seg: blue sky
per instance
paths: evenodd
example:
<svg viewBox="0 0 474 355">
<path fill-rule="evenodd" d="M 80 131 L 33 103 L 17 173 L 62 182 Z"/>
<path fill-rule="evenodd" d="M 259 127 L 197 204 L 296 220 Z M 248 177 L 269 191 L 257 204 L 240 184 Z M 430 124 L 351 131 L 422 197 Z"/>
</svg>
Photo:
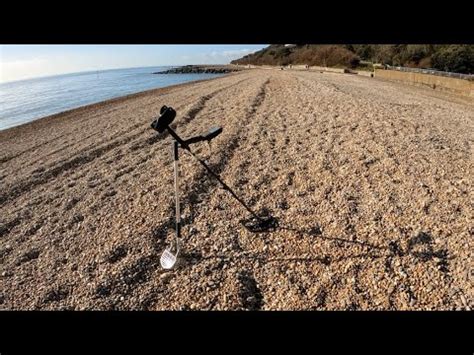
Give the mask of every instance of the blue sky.
<svg viewBox="0 0 474 355">
<path fill-rule="evenodd" d="M 199 64 L 226 64 L 232 60 L 265 47 L 267 45 L 0 45 L 0 82 L 11 81 L 35 77 L 83 71 L 148 66 Z"/>
</svg>

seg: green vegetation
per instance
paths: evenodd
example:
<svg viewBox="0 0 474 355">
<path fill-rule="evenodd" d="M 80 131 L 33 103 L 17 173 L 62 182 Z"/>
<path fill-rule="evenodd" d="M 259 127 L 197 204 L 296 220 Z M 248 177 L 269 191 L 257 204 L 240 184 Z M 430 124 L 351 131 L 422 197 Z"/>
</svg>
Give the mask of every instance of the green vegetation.
<svg viewBox="0 0 474 355">
<path fill-rule="evenodd" d="M 246 56 L 240 59 L 232 61 L 232 64 L 273 65 L 285 66 L 291 64 L 299 64 L 315 66 L 341 67 L 355 69 L 370 69 L 370 63 L 376 63 L 417 68 L 429 68 L 438 70 L 469 74 L 474 73 L 474 45 L 410 45 L 404 44 L 396 45 L 306 45 L 287 47 L 283 45 L 272 45 L 257 52 Z"/>
<path fill-rule="evenodd" d="M 281 65 L 296 64 L 326 66 L 331 66 L 356 67 L 360 60 L 356 54 L 339 45 L 300 45 L 290 48 L 280 45 L 270 45 L 270 46 L 250 55 L 247 55 L 240 59 L 230 62 L 234 64 L 272 65 Z"/>
<path fill-rule="evenodd" d="M 462 46 L 453 45 L 451 46 L 446 46 L 441 50 L 433 54 L 431 60 L 433 67 L 438 68 L 441 70 L 456 72 L 461 73 L 474 73 L 474 46 L 470 45 L 466 45 Z"/>
</svg>

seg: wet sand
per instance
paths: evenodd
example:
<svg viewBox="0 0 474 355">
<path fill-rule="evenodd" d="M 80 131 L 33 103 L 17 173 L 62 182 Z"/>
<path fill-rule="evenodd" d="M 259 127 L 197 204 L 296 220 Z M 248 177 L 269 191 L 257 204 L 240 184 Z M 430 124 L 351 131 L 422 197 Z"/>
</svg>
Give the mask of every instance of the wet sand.
<svg viewBox="0 0 474 355">
<path fill-rule="evenodd" d="M 77 109 L 0 132 L 0 309 L 98 309 L 171 310 L 178 309 L 227 310 L 246 309 L 278 310 L 473 309 L 473 284 L 467 274 L 474 266 L 472 258 L 474 225 L 472 185 L 473 167 L 474 105 L 471 100 L 366 77 L 328 73 L 255 69 L 234 73 L 222 78 L 145 92 Z M 269 211 L 279 222 L 277 230 L 254 234 L 239 223 L 250 215 L 185 152 L 180 156 L 183 226 L 183 247 L 179 268 L 164 273 L 159 264 L 160 252 L 172 241 L 174 224 L 173 172 L 170 137 L 157 135 L 149 125 L 164 103 L 177 109 L 176 130 L 185 137 L 201 133 L 218 124 L 225 129 L 209 148 L 205 142 L 193 149 L 256 211 Z"/>
</svg>

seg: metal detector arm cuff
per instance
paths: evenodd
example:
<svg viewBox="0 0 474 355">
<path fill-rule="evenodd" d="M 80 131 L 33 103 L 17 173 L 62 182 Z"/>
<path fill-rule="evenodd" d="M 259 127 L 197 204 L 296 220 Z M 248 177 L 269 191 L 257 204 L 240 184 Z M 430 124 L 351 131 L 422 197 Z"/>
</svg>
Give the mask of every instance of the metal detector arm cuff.
<svg viewBox="0 0 474 355">
<path fill-rule="evenodd" d="M 203 136 L 204 140 L 210 141 L 219 135 L 223 131 L 222 127 L 212 127 L 208 132 L 207 134 Z"/>
<path fill-rule="evenodd" d="M 187 146 L 191 144 L 200 142 L 204 141 L 208 141 L 209 142 L 216 137 L 223 131 L 222 127 L 213 127 L 204 135 L 190 138 L 184 141 L 184 144 Z"/>
<path fill-rule="evenodd" d="M 188 139 L 184 141 L 185 145 L 189 145 L 191 144 L 200 142 L 204 140 L 204 137 L 202 136 L 195 136 L 197 137 L 193 137 Z"/>
</svg>

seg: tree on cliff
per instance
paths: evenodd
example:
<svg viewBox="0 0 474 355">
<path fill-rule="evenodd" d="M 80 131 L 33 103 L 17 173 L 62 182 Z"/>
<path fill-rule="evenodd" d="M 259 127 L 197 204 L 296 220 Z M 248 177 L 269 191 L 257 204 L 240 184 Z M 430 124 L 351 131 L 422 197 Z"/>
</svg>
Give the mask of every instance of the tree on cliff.
<svg viewBox="0 0 474 355">
<path fill-rule="evenodd" d="M 433 54 L 431 61 L 434 68 L 441 70 L 462 73 L 474 73 L 474 49 L 472 45 L 449 45 L 442 48 L 437 52 Z"/>
</svg>

